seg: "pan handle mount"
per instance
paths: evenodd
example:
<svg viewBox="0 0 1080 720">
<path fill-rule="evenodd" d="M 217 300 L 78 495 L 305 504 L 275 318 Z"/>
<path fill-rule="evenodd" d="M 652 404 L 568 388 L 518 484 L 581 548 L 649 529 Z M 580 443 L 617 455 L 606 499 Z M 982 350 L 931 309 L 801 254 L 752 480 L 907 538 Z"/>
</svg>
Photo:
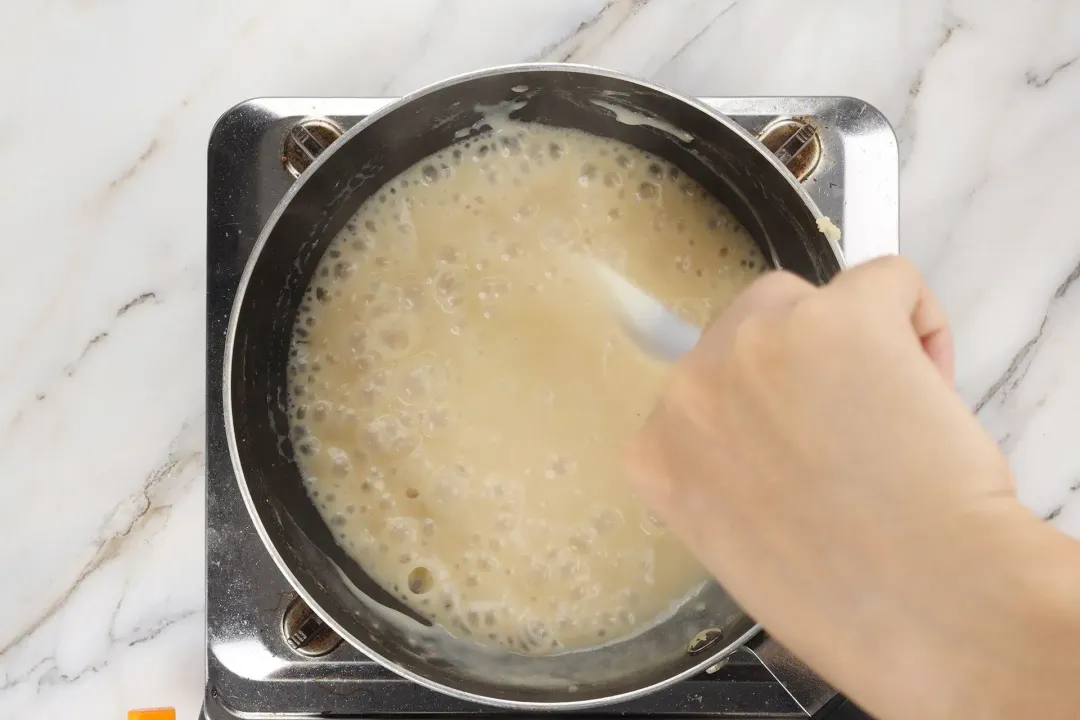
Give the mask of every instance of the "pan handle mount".
<svg viewBox="0 0 1080 720">
<path fill-rule="evenodd" d="M 810 668 L 765 631 L 759 631 L 745 646 L 769 671 L 808 716 L 812 717 L 839 693 L 821 678 Z"/>
</svg>

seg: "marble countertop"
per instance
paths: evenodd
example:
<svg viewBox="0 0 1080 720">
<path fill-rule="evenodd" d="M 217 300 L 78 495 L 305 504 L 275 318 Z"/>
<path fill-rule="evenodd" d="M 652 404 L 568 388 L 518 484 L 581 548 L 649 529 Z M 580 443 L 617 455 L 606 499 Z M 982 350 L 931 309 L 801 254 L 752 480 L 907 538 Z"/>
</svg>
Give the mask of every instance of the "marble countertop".
<svg viewBox="0 0 1080 720">
<path fill-rule="evenodd" d="M 121 718 L 128 707 L 173 705 L 185 719 L 196 715 L 203 686 L 203 521 L 205 148 L 212 122 L 230 105 L 254 95 L 397 95 L 444 76 L 486 65 L 541 59 L 585 62 L 643 75 L 694 95 L 844 94 L 870 100 L 892 120 L 900 143 L 902 251 L 922 269 L 949 312 L 957 335 L 959 390 L 1010 457 L 1024 503 L 1066 531 L 1080 537 L 1080 370 L 1080 234 L 1076 220 L 1080 183 L 1073 138 L 1080 115 L 1080 3 L 1063 1 L 884 0 L 880 2 L 753 0 L 585 0 L 357 2 L 271 2 L 8 0 L 0 11 L 0 229 L 0 295 L 8 328 L 0 353 L 0 574 L 0 718 Z"/>
</svg>

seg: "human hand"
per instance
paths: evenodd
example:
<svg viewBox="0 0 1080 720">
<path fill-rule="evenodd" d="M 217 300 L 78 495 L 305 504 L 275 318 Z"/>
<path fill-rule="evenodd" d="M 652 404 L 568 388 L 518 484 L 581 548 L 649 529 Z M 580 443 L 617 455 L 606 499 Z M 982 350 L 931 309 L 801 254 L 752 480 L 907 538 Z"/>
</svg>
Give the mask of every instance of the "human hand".
<svg viewBox="0 0 1080 720">
<path fill-rule="evenodd" d="M 1044 582 L 1080 556 L 1074 544 L 1039 522 L 1017 502 L 1006 459 L 952 388 L 952 348 L 945 316 L 915 269 L 903 260 L 891 257 L 848 270 L 822 289 L 779 271 L 760 278 L 706 331 L 698 345 L 673 368 L 663 398 L 627 451 L 627 468 L 645 500 L 743 606 L 789 648 L 871 712 L 882 718 L 991 717 L 1008 710 L 1027 714 L 1038 687 L 1061 687 L 1080 669 L 1077 659 L 1042 660 L 1032 638 L 1061 643 L 1066 628 L 1080 641 L 1080 611 L 1057 610 L 1080 597 L 1075 584 Z M 1050 704 L 1044 717 L 1067 712 L 1065 705 Z"/>
</svg>

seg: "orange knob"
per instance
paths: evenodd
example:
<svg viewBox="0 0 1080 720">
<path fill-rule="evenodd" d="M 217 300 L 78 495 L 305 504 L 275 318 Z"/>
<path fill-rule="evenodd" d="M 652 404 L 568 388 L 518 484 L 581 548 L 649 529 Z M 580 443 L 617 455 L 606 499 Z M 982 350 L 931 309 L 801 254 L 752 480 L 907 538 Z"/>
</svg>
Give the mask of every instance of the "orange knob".
<svg viewBox="0 0 1080 720">
<path fill-rule="evenodd" d="M 127 720 L 176 720 L 176 711 L 172 708 L 154 708 L 152 709 L 140 709 L 128 711 Z"/>
</svg>

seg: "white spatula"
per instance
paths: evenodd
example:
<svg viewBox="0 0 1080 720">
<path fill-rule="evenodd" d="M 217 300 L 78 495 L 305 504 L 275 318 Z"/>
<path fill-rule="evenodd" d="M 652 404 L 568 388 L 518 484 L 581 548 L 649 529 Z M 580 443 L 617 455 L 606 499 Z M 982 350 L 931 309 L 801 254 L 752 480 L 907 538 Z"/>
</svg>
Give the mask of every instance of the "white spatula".
<svg viewBox="0 0 1080 720">
<path fill-rule="evenodd" d="M 642 350 L 655 357 L 666 362 L 673 362 L 692 348 L 699 340 L 701 333 L 699 328 L 681 319 L 660 301 L 629 281 L 605 263 L 593 260 L 591 264 L 625 330 Z"/>
</svg>

